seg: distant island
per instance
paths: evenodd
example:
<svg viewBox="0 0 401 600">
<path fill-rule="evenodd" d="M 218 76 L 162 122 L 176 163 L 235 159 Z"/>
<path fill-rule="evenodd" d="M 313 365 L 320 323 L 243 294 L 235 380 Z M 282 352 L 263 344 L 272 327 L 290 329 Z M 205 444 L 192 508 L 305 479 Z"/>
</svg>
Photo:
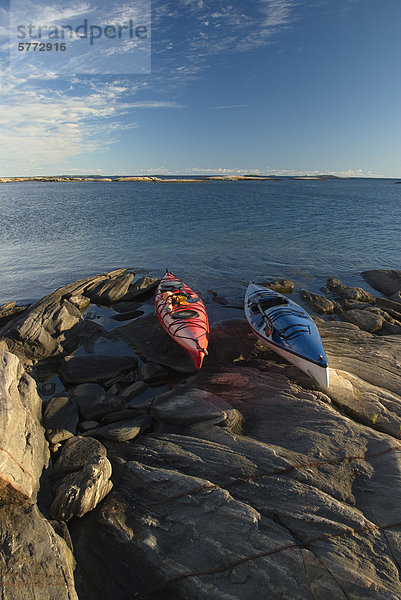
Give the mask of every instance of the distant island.
<svg viewBox="0 0 401 600">
<path fill-rule="evenodd" d="M 331 175 L 309 175 L 289 177 L 245 175 L 216 175 L 212 176 L 200 176 L 196 178 L 181 177 L 135 176 L 109 177 L 93 176 L 46 176 L 24 177 L 0 177 L 0 183 L 29 182 L 96 182 L 100 183 L 117 182 L 164 182 L 168 183 L 177 182 L 189 183 L 190 182 L 225 181 L 282 181 L 283 179 L 304 180 L 326 180 L 338 177 Z"/>
</svg>

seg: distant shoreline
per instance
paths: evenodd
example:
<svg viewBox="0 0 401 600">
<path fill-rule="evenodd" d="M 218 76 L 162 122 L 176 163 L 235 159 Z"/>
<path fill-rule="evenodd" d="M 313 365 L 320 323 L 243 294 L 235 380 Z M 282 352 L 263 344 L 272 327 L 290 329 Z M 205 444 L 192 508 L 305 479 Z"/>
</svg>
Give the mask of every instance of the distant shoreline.
<svg viewBox="0 0 401 600">
<path fill-rule="evenodd" d="M 23 177 L 0 177 L 0 183 L 29 182 L 96 182 L 100 183 L 117 182 L 157 182 L 155 183 L 163 182 L 170 183 L 179 182 L 188 183 L 192 182 L 196 183 L 200 182 L 217 181 L 266 181 L 299 180 L 320 180 L 343 179 L 354 179 L 352 178 L 340 178 L 334 175 L 298 176 L 289 176 L 284 177 L 278 176 L 234 175 L 216 175 L 212 176 L 187 177 L 185 176 L 176 177 L 142 176 L 100 177 L 94 176 L 45 176 Z"/>
<path fill-rule="evenodd" d="M 163 177 L 157 176 L 59 176 L 6 177 L 0 177 L 0 183 L 33 182 L 65 182 L 69 183 L 74 182 L 121 183 L 127 182 L 174 183 L 203 183 L 213 181 L 238 182 L 249 181 L 284 181 L 289 180 L 320 181 L 343 180 L 368 179 L 383 179 L 394 180 L 398 178 L 389 178 L 383 177 L 379 178 L 347 177 L 342 177 L 334 175 L 323 175 L 285 176 L 229 175 L 199 176 L 198 177 L 186 176 L 167 176 Z M 395 183 L 401 183 L 401 181 L 395 181 Z"/>
</svg>

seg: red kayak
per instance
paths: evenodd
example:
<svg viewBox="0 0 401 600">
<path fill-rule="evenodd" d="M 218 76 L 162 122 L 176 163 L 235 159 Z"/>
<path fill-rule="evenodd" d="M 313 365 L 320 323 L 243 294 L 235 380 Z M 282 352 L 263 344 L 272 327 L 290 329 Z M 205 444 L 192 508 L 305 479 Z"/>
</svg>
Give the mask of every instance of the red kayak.
<svg viewBox="0 0 401 600">
<path fill-rule="evenodd" d="M 195 292 L 171 273 L 167 272 L 161 280 L 157 288 L 154 302 L 157 317 L 165 330 L 190 356 L 196 369 L 200 369 L 207 351 L 209 332 L 209 325 L 204 303 Z"/>
</svg>

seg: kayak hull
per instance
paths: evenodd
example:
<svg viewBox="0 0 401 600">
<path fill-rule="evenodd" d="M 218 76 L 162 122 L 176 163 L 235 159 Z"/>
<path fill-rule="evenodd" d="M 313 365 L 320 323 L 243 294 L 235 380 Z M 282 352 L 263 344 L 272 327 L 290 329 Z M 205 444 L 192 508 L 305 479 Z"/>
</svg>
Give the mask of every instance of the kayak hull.
<svg viewBox="0 0 401 600">
<path fill-rule="evenodd" d="M 154 301 L 156 315 L 163 328 L 175 342 L 179 344 L 189 355 L 196 369 L 200 369 L 207 351 L 209 336 L 209 323 L 204 303 L 191 288 L 168 271 L 161 280 L 157 288 Z M 179 294 L 185 296 L 186 300 L 178 305 L 169 306 L 168 297 L 169 292 L 174 295 Z"/>
<path fill-rule="evenodd" d="M 246 292 L 244 308 L 246 317 L 252 329 L 262 343 L 315 380 L 323 388 L 329 388 L 329 370 L 328 363 L 320 336 L 316 326 L 308 313 L 299 305 L 285 296 L 265 287 L 250 283 Z"/>
</svg>

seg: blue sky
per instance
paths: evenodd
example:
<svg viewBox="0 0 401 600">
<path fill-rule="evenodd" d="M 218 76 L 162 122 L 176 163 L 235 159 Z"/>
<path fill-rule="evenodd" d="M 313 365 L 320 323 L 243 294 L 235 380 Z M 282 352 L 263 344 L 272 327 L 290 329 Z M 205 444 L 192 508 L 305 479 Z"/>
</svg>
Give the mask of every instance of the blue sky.
<svg viewBox="0 0 401 600">
<path fill-rule="evenodd" d="M 99 65 L 93 74 L 82 74 L 82 67 L 65 52 L 63 68 L 44 62 L 36 68 L 20 69 L 17 61 L 9 65 L 9 17 L 31 0 L 11 0 L 11 5 L 0 0 L 0 57 L 2 74 L 0 80 L 0 176 L 55 174 L 213 174 L 250 173 L 290 175 L 324 173 L 339 175 L 401 177 L 401 116 L 400 37 L 401 0 L 188 0 L 156 0 L 152 1 L 151 73 L 103 73 Z M 73 0 L 60 3 L 71 19 L 93 14 L 92 0 Z M 140 0 L 114 3 L 124 18 L 136 13 Z M 47 3 L 53 10 L 52 20 L 57 20 L 57 2 Z M 104 22 L 112 22 L 109 11 Z M 127 71 L 126 63 L 121 62 L 121 69 Z"/>
</svg>

